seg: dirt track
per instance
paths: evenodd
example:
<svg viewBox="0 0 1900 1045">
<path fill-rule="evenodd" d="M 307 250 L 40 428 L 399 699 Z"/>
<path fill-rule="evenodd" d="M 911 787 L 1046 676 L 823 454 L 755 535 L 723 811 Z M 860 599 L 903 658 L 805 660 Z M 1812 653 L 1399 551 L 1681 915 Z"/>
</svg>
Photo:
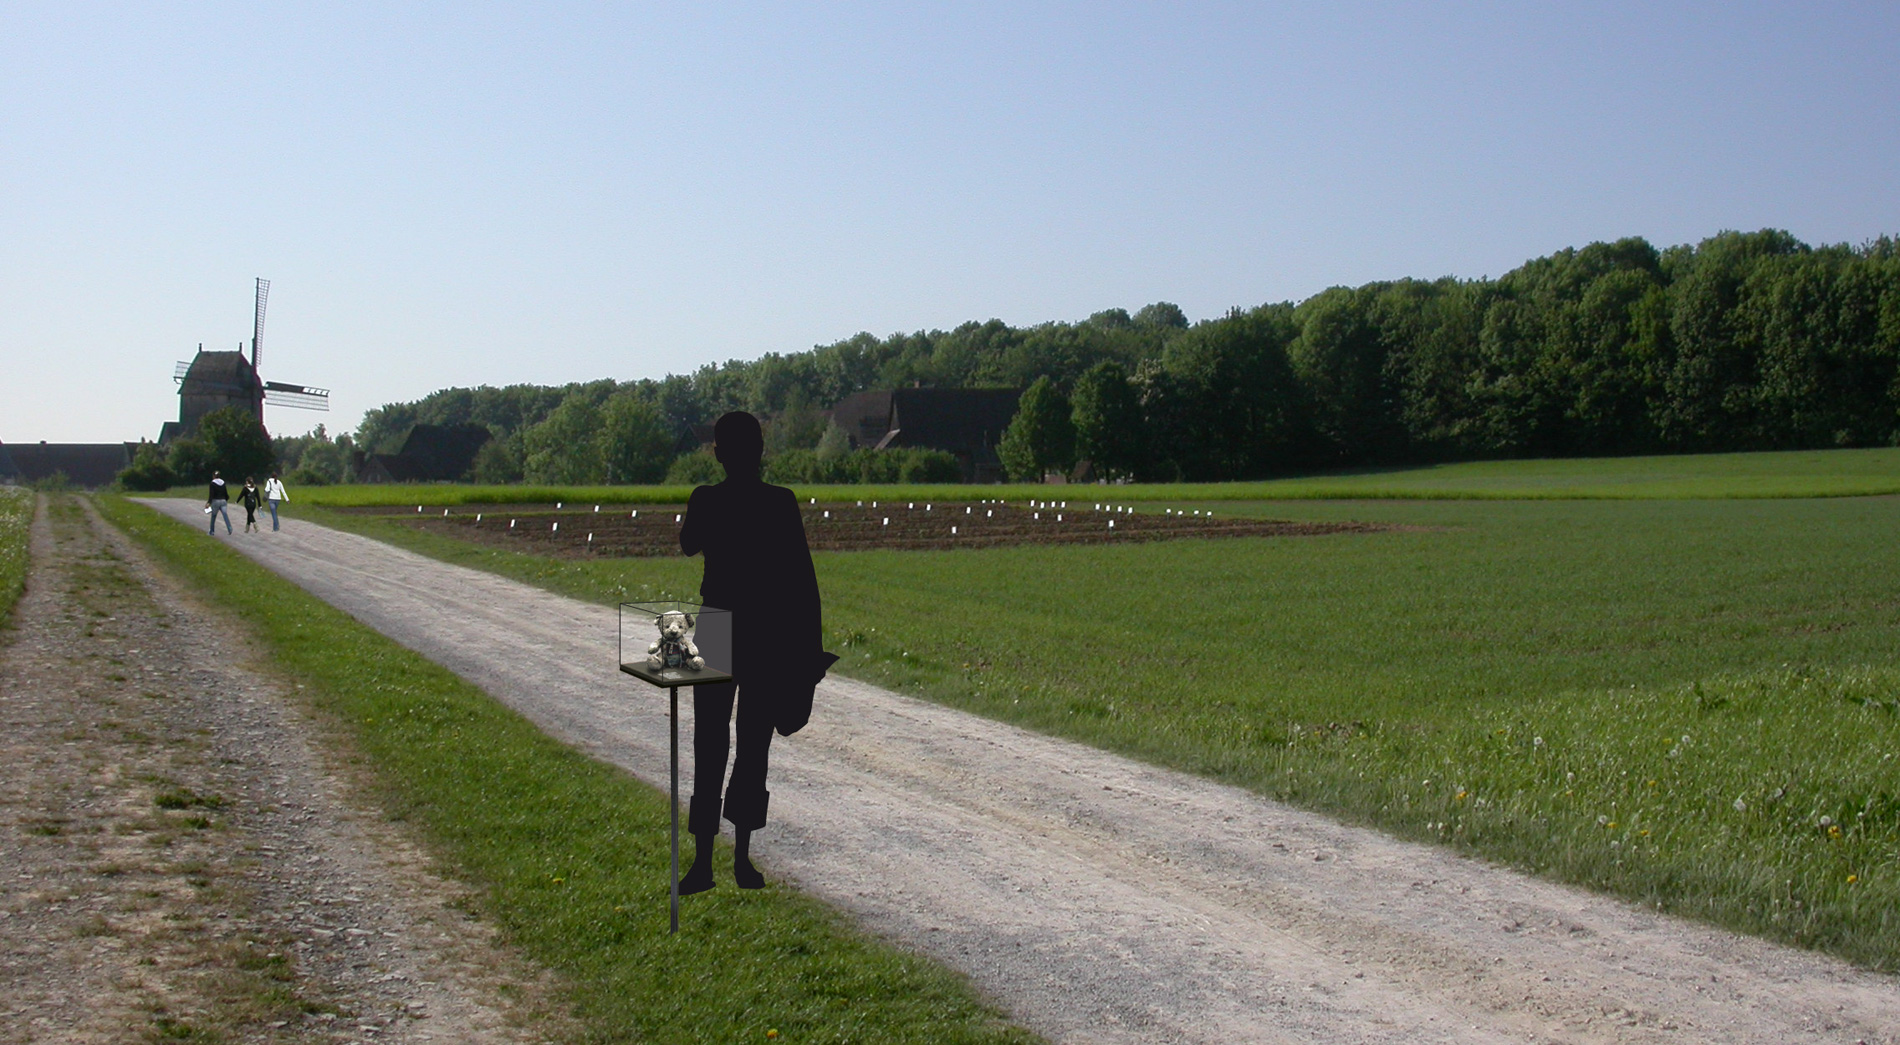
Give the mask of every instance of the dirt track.
<svg viewBox="0 0 1900 1045">
<path fill-rule="evenodd" d="M 11 624 L 0 640 L 0 1042 L 74 1045 L 135 1041 L 376 1042 L 493 1045 L 544 1041 L 560 1027 L 534 1027 L 521 1000 L 544 996 L 537 973 L 493 944 L 493 930 L 457 910 L 467 891 L 432 873 L 421 849 L 367 802 L 327 726 L 303 712 L 293 684 L 268 668 L 225 617 L 148 564 L 138 548 L 65 497 L 42 507 L 32 529 L 33 568 Z"/>
<path fill-rule="evenodd" d="M 822 685 L 811 728 L 774 744 L 772 821 L 754 843 L 761 868 L 849 912 L 866 926 L 963 970 L 1022 1023 L 1062 1042 L 1900 1042 L 1900 982 L 1810 954 L 1710 929 L 1315 816 L 1235 790 L 836 678 Z M 293 520 L 279 534 L 218 536 L 363 621 L 474 681 L 560 738 L 664 787 L 667 731 L 661 696 L 614 671 L 614 612 Z M 180 501 L 155 506 L 201 528 L 197 504 Z M 693 927 L 688 897 L 681 930 Z"/>
</svg>

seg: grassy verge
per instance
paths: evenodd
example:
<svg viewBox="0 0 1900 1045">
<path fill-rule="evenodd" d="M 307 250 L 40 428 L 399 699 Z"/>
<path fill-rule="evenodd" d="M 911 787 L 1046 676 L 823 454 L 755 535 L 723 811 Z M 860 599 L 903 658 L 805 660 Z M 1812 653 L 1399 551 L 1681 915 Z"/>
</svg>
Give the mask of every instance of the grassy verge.
<svg viewBox="0 0 1900 1045">
<path fill-rule="evenodd" d="M 123 499 L 102 496 L 99 506 L 109 518 L 251 625 L 285 670 L 304 682 L 318 706 L 348 728 L 385 787 L 384 803 L 393 815 L 418 822 L 447 865 L 481 889 L 489 913 L 523 952 L 561 974 L 590 1041 L 763 1042 L 771 1028 L 782 1042 L 1024 1042 L 1036 1040 L 978 1002 L 962 979 L 924 960 L 859 936 L 825 907 L 775 886 L 753 893 L 724 888 L 684 904 L 680 934 L 667 934 L 667 836 L 666 798 L 627 775 L 561 746 L 460 678 L 383 638 L 225 547 Z"/>
<path fill-rule="evenodd" d="M 846 655 L 840 671 L 967 709 L 1219 779 L 1411 837 L 1434 841 L 1735 928 L 1830 951 L 1875 968 L 1900 969 L 1900 566 L 1888 550 L 1900 503 L 1888 499 L 1357 503 L 1290 502 L 1222 506 L 1294 518 L 1357 518 L 1415 524 L 1405 532 L 1303 539 L 817 555 L 831 649 Z M 337 521 L 357 531 L 593 601 L 691 591 L 700 566 L 686 559 L 560 562 L 478 548 L 357 516 Z"/>
<path fill-rule="evenodd" d="M 28 533 L 36 499 L 31 490 L 15 487 L 0 487 L 0 623 L 7 621 L 22 591 L 25 577 L 29 567 Z"/>
<path fill-rule="evenodd" d="M 1900 448 L 1471 462 L 1417 467 L 1385 468 L 1257 482 L 1054 487 L 1032 485 L 796 486 L 799 496 L 827 501 L 883 499 L 952 500 L 1043 497 L 1117 502 L 1376 499 L 1393 500 L 1593 500 L 1809 498 L 1900 494 Z M 300 504 L 338 506 L 458 505 L 480 503 L 683 504 L 691 488 L 666 486 L 552 487 L 428 484 L 305 487 L 293 494 Z M 196 495 L 196 486 L 179 494 Z"/>
</svg>

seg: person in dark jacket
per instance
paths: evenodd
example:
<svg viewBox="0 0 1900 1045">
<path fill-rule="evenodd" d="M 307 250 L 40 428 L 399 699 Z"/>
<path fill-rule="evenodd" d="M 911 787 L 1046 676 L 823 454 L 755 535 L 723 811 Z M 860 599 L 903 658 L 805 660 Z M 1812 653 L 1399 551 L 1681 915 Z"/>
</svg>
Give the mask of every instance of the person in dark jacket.
<svg viewBox="0 0 1900 1045">
<path fill-rule="evenodd" d="M 227 509 L 229 497 L 228 487 L 218 471 L 214 470 L 209 486 L 206 508 L 210 523 L 208 532 L 214 534 L 218 518 L 222 514 L 228 535 L 233 532 L 230 518 Z"/>
<path fill-rule="evenodd" d="M 244 487 L 240 491 L 240 502 L 244 508 L 246 516 L 245 532 L 252 532 L 257 531 L 256 512 L 261 503 L 261 494 L 255 484 L 254 477 L 247 477 Z"/>
<path fill-rule="evenodd" d="M 736 718 L 736 755 L 723 800 L 723 816 L 735 827 L 734 879 L 740 888 L 761 888 L 764 880 L 749 860 L 749 839 L 766 821 L 769 793 L 766 788 L 767 758 L 773 731 L 789 736 L 808 721 L 814 687 L 835 657 L 822 650 L 820 595 L 795 495 L 787 488 L 765 484 L 760 477 L 764 441 L 758 420 L 746 412 L 722 415 L 714 427 L 714 454 L 728 473 L 725 482 L 694 489 L 679 536 L 685 555 L 704 554 L 705 568 L 700 592 L 704 605 L 731 611 L 733 684 L 694 686 L 694 790 L 689 803 L 688 830 L 695 840 L 694 862 L 678 884 L 681 895 L 712 888 L 711 858 L 722 808 L 720 791 L 729 749 L 728 724 Z"/>
</svg>

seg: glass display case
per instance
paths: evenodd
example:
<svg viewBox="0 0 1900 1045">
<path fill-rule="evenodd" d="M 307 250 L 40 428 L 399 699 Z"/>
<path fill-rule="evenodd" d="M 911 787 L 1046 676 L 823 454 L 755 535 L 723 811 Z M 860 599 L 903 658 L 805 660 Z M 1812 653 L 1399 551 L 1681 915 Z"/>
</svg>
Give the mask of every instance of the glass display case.
<svg viewBox="0 0 1900 1045">
<path fill-rule="evenodd" d="M 620 603 L 618 626 L 618 658 L 621 671 L 658 686 L 670 688 L 685 685 L 720 683 L 731 680 L 732 652 L 731 612 L 683 600 Z"/>
</svg>

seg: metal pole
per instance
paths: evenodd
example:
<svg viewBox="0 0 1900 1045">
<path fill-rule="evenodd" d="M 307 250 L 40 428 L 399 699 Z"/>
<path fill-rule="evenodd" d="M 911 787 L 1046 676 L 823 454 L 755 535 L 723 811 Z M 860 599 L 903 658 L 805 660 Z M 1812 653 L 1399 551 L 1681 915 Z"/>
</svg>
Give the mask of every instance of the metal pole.
<svg viewBox="0 0 1900 1045">
<path fill-rule="evenodd" d="M 671 705 L 671 834 L 670 933 L 677 933 L 679 918 L 679 739 L 677 686 L 668 687 Z"/>
</svg>

